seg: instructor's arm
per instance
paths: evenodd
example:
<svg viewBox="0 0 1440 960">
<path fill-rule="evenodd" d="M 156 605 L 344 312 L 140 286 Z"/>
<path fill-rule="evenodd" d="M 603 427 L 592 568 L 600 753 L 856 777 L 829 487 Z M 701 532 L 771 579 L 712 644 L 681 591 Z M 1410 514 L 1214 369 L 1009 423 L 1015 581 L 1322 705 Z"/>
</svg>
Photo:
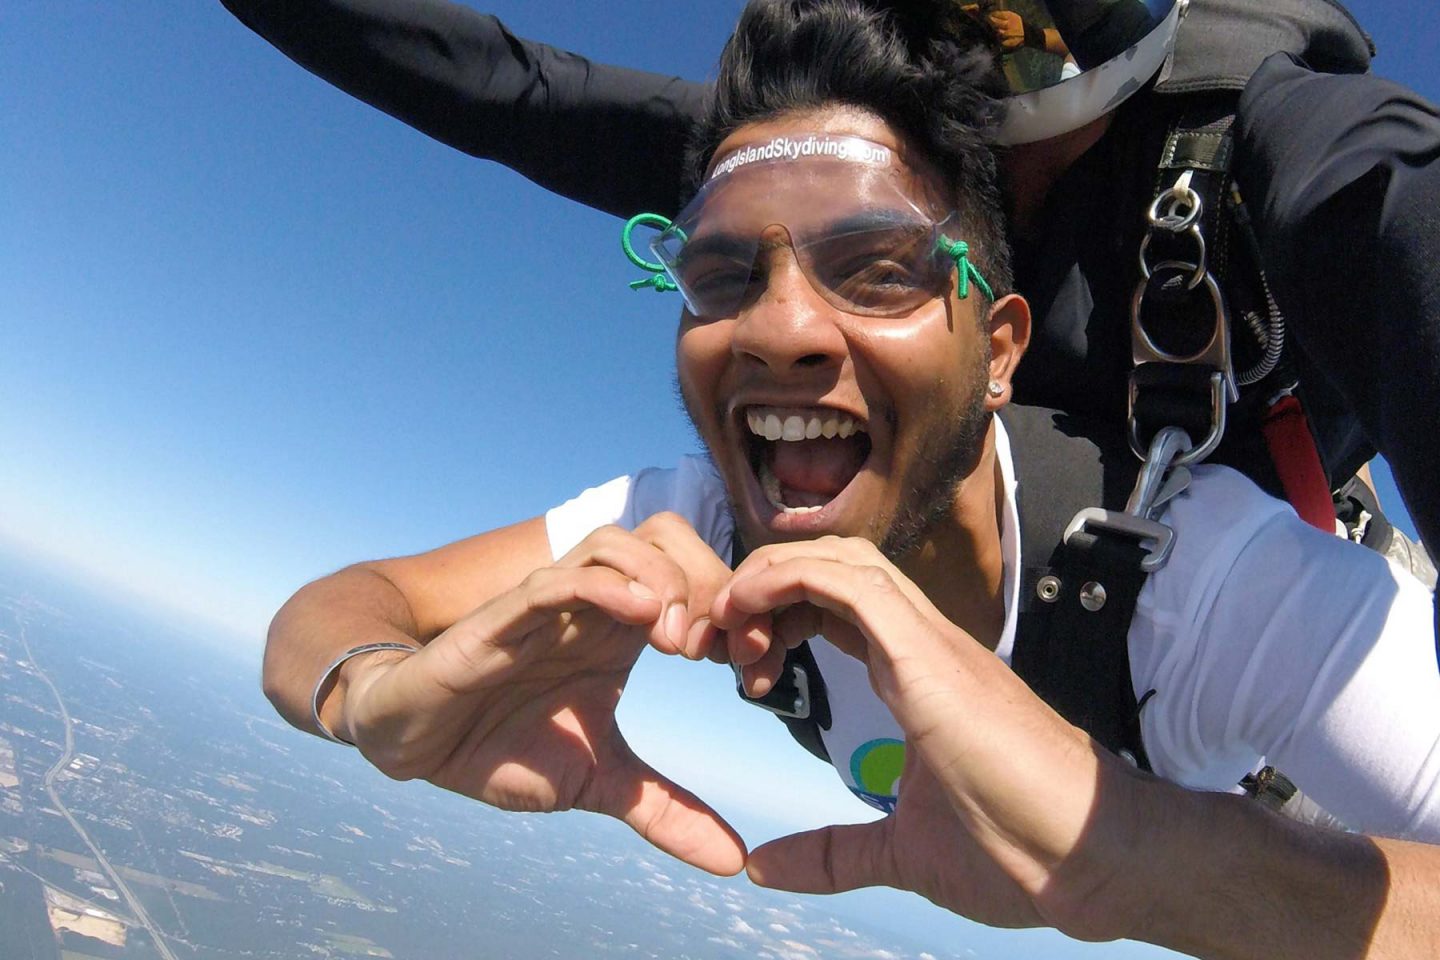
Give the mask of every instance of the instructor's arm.
<svg viewBox="0 0 1440 960">
<path fill-rule="evenodd" d="M 221 0 L 238 19 L 301 66 L 344 91 L 457 150 L 505 164 L 546 189 L 625 219 L 641 211 L 672 214 L 680 191 L 683 159 L 689 131 L 701 108 L 704 86 L 682 79 L 593 62 L 572 53 L 515 36 L 496 17 L 440 0 Z"/>
</svg>

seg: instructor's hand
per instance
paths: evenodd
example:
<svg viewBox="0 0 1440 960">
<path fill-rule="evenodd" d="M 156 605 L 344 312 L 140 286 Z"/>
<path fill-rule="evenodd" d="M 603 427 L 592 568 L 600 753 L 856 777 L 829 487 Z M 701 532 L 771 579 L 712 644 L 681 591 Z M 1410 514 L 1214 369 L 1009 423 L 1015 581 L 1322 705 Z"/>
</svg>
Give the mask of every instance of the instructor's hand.
<svg viewBox="0 0 1440 960">
<path fill-rule="evenodd" d="M 367 758 L 386 774 L 401 779 L 419 778 L 503 809 L 540 812 L 585 808 L 623 820 L 657 847 L 704 870 L 727 875 L 740 871 L 746 854 L 740 838 L 710 807 L 635 756 L 616 725 L 615 710 L 634 663 L 647 643 L 664 653 L 683 653 L 694 610 L 704 610 L 730 571 L 682 520 L 662 514 L 631 533 L 612 526 L 598 530 L 552 567 L 540 569 L 435 638 L 416 654 L 397 659 L 374 657 L 350 680 L 344 703 L 344 727 Z"/>
</svg>

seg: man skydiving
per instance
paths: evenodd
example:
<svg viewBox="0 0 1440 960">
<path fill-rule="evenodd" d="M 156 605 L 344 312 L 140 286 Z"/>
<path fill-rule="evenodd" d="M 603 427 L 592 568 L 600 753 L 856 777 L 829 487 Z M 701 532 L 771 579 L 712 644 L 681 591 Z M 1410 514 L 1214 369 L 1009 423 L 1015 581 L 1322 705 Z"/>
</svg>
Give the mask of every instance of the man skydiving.
<svg viewBox="0 0 1440 960">
<path fill-rule="evenodd" d="M 1002 413 L 1029 336 L 1029 308 L 1011 289 L 993 159 L 982 136 L 993 113 L 991 63 L 917 10 L 905 17 L 859 0 L 755 1 L 744 12 L 697 135 L 691 194 L 653 248 L 684 303 L 675 348 L 681 394 L 709 455 L 615 479 L 533 519 L 412 557 L 358 565 L 302 588 L 275 618 L 266 655 L 266 690 L 292 724 L 354 743 L 387 775 L 420 778 L 508 810 L 592 809 L 622 819 L 660 848 L 708 870 L 733 873 L 745 863 L 741 841 L 705 804 L 634 755 L 615 724 L 614 707 L 644 645 L 697 659 L 712 653 L 740 664 L 747 692 L 764 695 L 791 647 L 810 647 L 829 702 L 823 747 L 846 786 L 894 814 L 882 822 L 783 839 L 750 854 L 750 874 L 761 883 L 816 892 L 887 882 L 991 925 L 1052 925 L 1081 938 L 1140 937 L 1204 956 L 1431 956 L 1439 943 L 1435 847 L 1302 827 L 1223 790 L 1267 759 L 1291 773 L 1322 805 L 1359 830 L 1440 840 L 1440 724 L 1427 591 L 1374 554 L 1312 528 L 1228 467 L 1201 465 L 1153 514 L 1176 534 L 1168 560 L 1146 578 L 1123 644 L 1152 778 L 1107 750 L 1033 694 L 1005 662 L 1022 654 L 1023 491 L 1072 479 L 1023 472 L 1032 444 L 1083 436 L 1075 422 L 1035 409 Z M 878 748 L 903 758 L 880 783 L 864 768 Z"/>
</svg>

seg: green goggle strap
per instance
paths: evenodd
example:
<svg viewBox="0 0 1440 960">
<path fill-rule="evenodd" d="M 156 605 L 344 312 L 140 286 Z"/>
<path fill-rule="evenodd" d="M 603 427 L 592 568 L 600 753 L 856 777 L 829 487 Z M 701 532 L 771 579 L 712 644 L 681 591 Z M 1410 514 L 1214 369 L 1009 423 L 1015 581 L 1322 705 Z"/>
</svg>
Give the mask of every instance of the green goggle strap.
<svg viewBox="0 0 1440 960">
<path fill-rule="evenodd" d="M 942 235 L 937 241 L 937 245 L 942 253 L 954 260 L 957 271 L 957 295 L 962 299 L 968 299 L 969 285 L 972 281 L 991 302 L 995 300 L 991 287 L 969 259 L 968 242 L 961 240 L 950 240 Z"/>
<path fill-rule="evenodd" d="M 649 286 L 659 292 L 669 292 L 678 291 L 678 287 L 666 273 L 664 264 L 647 260 L 636 252 L 632 240 L 633 230 L 638 226 L 650 226 L 662 231 L 672 226 L 672 221 L 661 215 L 649 213 L 641 213 L 629 219 L 622 230 L 621 242 L 623 251 L 632 264 L 653 275 L 647 278 L 630 282 L 629 286 L 633 290 L 639 290 Z"/>
</svg>

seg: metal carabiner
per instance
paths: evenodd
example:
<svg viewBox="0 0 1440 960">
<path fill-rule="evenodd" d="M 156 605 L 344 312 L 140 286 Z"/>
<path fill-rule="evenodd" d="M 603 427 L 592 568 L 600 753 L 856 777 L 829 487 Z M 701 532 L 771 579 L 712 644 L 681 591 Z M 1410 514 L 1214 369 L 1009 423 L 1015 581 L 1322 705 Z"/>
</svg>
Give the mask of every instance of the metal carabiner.
<svg viewBox="0 0 1440 960">
<path fill-rule="evenodd" d="M 1174 546 L 1175 534 L 1173 528 L 1154 519 L 1159 507 L 1185 489 L 1191 480 L 1189 469 L 1178 462 L 1191 450 L 1191 439 L 1181 427 L 1169 426 L 1158 432 L 1152 443 L 1124 512 L 1093 508 L 1082 509 L 1068 524 L 1063 538 L 1066 543 L 1077 532 L 1100 529 L 1132 538 L 1146 551 L 1139 566 L 1148 574 L 1164 566 Z"/>
<path fill-rule="evenodd" d="M 1193 443 L 1187 432 L 1178 426 L 1167 426 L 1157 433 L 1151 443 L 1148 453 L 1126 506 L 1126 512 L 1134 517 L 1150 518 L 1152 512 L 1159 504 L 1158 495 L 1182 456 L 1193 447 Z M 1189 471 L 1179 464 L 1178 469 L 1184 470 L 1188 478 Z M 1170 492 L 1166 499 L 1178 493 L 1178 489 Z"/>
</svg>

